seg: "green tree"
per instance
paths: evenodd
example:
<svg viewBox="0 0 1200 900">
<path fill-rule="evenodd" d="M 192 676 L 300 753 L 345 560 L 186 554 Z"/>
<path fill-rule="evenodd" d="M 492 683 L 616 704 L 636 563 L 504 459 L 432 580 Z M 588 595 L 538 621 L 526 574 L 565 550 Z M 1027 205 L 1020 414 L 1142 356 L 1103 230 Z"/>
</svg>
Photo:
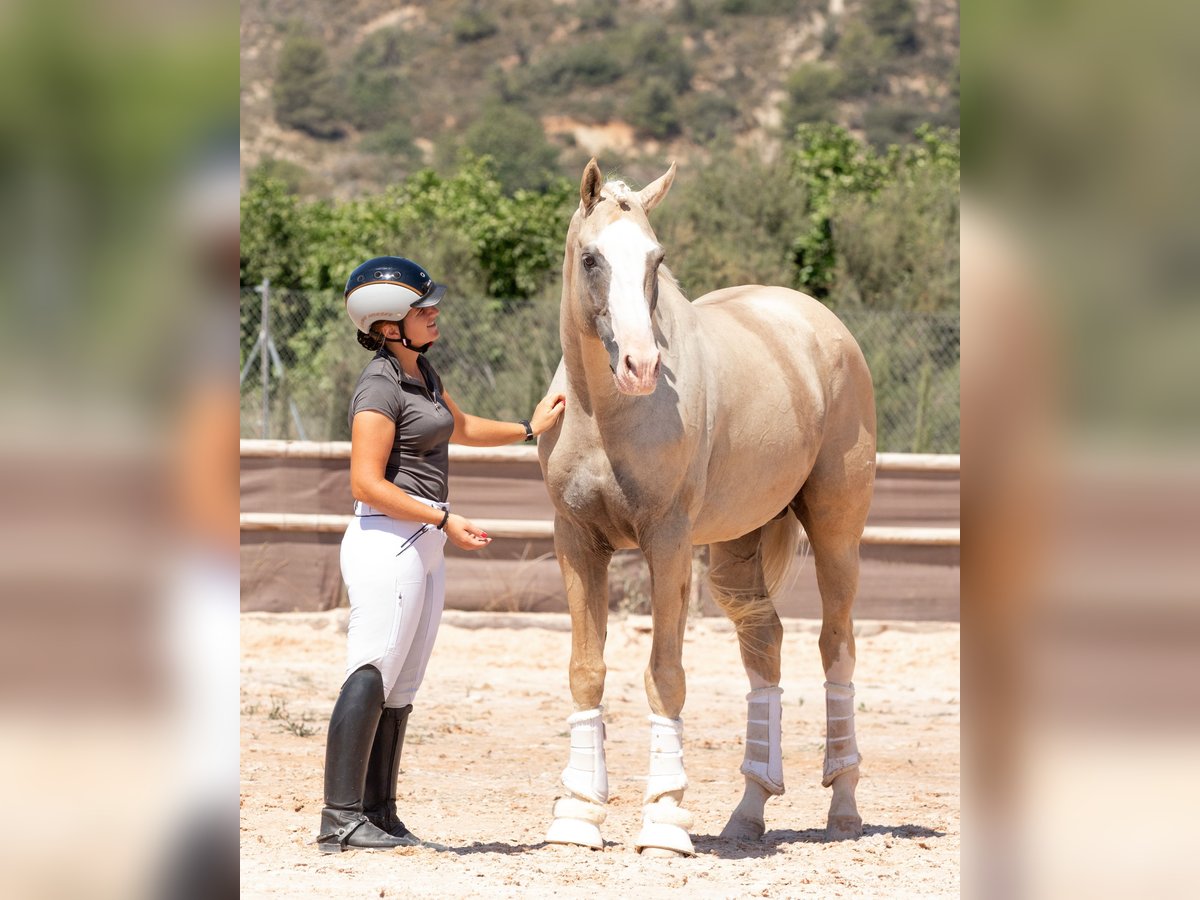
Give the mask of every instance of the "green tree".
<svg viewBox="0 0 1200 900">
<path fill-rule="evenodd" d="M 920 48 L 917 16 L 912 0 L 865 0 L 863 11 L 865 22 L 875 34 L 886 39 L 895 50 L 906 55 L 915 54 Z"/>
<path fill-rule="evenodd" d="M 485 156 L 491 157 L 495 173 L 504 191 L 509 194 L 519 190 L 544 190 L 554 179 L 558 156 L 558 149 L 547 140 L 540 119 L 520 108 L 493 100 L 485 105 L 480 115 L 467 129 L 462 138 L 462 147 L 476 157 Z"/>
<path fill-rule="evenodd" d="M 322 44 L 311 36 L 293 31 L 284 41 L 277 68 L 273 91 L 276 120 L 283 126 L 300 130 L 320 139 L 334 139 L 342 136 L 345 131 L 340 119 L 340 98 L 336 80 L 330 67 Z"/>
<path fill-rule="evenodd" d="M 652 138 L 663 139 L 671 138 L 679 133 L 681 128 L 680 118 L 676 106 L 676 92 L 667 81 L 659 77 L 654 77 L 649 79 L 631 95 L 626 105 L 626 118 L 642 133 Z"/>
<path fill-rule="evenodd" d="M 826 63 L 818 62 L 806 62 L 800 64 L 790 75 L 785 84 L 785 98 L 782 114 L 785 133 L 793 133 L 796 126 L 805 123 L 834 121 L 837 112 L 836 102 L 842 88 L 842 78 L 837 68 Z"/>
</svg>

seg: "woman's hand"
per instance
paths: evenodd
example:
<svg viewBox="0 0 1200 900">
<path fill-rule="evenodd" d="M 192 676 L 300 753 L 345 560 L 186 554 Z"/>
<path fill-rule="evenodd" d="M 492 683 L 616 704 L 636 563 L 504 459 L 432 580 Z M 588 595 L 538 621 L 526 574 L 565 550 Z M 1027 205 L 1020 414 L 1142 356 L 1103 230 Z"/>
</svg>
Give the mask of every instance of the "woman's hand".
<svg viewBox="0 0 1200 900">
<path fill-rule="evenodd" d="M 463 516 L 452 513 L 447 520 L 444 530 L 449 540 L 458 548 L 464 550 L 478 550 L 490 544 L 492 539 L 484 532 Z"/>
<path fill-rule="evenodd" d="M 560 393 L 546 395 L 538 404 L 530 420 L 531 427 L 535 435 L 540 435 L 552 427 L 559 419 L 565 408 L 565 395 Z"/>
</svg>

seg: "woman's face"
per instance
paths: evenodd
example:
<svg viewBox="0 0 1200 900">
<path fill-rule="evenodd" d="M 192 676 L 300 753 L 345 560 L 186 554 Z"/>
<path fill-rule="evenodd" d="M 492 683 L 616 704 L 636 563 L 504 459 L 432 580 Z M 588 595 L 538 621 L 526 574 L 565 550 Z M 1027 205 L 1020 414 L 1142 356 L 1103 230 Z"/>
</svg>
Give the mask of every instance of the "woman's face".
<svg viewBox="0 0 1200 900">
<path fill-rule="evenodd" d="M 411 309 L 404 319 L 404 333 L 412 344 L 419 346 L 436 340 L 440 333 L 437 322 L 439 311 L 438 307 L 415 308 Z"/>
</svg>

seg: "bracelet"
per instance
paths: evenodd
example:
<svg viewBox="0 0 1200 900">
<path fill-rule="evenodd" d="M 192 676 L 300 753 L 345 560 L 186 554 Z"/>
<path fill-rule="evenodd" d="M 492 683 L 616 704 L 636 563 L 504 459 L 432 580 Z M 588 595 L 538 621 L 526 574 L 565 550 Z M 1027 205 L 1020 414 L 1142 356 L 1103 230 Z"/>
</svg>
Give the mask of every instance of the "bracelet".
<svg viewBox="0 0 1200 900">
<path fill-rule="evenodd" d="M 531 443 L 535 441 L 535 436 L 529 420 L 525 419 L 519 421 L 524 428 L 526 433 L 525 440 L 524 438 L 525 443 Z"/>
<path fill-rule="evenodd" d="M 440 523 L 435 527 L 439 530 L 443 530 L 450 516 L 450 512 L 447 508 Z"/>
</svg>

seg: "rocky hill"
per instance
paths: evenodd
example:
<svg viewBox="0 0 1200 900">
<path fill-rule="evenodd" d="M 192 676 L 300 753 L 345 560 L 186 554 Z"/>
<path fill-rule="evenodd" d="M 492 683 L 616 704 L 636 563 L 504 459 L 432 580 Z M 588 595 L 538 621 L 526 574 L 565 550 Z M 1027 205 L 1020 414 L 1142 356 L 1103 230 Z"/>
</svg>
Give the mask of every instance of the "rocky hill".
<svg viewBox="0 0 1200 900">
<path fill-rule="evenodd" d="M 753 145 L 768 153 L 797 122 L 832 120 L 879 144 L 907 140 L 920 122 L 958 126 L 958 6 L 951 0 L 432 0 L 402 3 L 391 0 L 244 0 L 242 7 L 242 157 L 245 171 L 268 165 L 304 195 L 346 198 L 373 192 L 423 166 L 450 167 L 463 149 L 495 156 L 506 188 L 538 187 L 554 172 L 576 177 L 589 155 L 598 155 L 605 169 L 639 181 L 659 172 L 667 159 L 686 160 L 719 144 Z"/>
</svg>

